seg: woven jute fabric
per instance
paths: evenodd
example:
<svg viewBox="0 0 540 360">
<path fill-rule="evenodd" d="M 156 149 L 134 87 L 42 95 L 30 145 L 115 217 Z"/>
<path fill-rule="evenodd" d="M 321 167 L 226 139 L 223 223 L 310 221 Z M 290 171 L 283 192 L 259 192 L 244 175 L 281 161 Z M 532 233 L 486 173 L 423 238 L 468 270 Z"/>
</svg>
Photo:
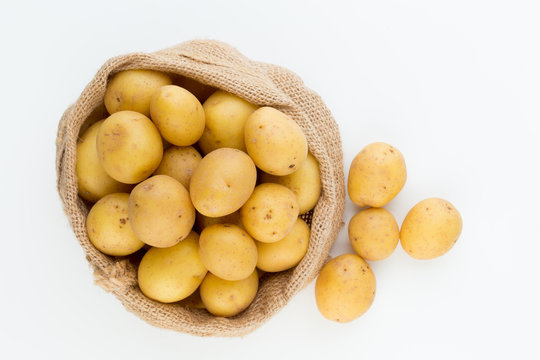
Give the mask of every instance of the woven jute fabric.
<svg viewBox="0 0 540 360">
<path fill-rule="evenodd" d="M 94 271 L 96 283 L 116 296 L 127 309 L 152 325 L 199 336 L 241 336 L 251 332 L 263 324 L 287 304 L 290 299 L 314 279 L 327 258 L 331 247 L 342 224 L 345 194 L 342 149 L 338 127 L 330 112 L 318 95 L 306 87 L 301 79 L 294 73 L 281 67 L 248 59 L 230 45 L 208 39 L 188 42 L 154 53 L 134 53 L 113 58 L 106 62 L 87 86 L 76 102 L 65 111 L 59 123 L 56 150 L 57 185 L 66 215 Z M 286 272 L 263 275 L 255 300 L 245 311 L 231 318 L 216 317 L 203 310 L 184 307 L 178 303 L 164 304 L 153 301 L 143 295 L 137 285 L 137 261 L 131 258 L 116 258 L 102 254 L 89 241 L 85 226 L 89 205 L 78 196 L 77 179 L 75 169 L 77 140 L 81 130 L 93 116 L 97 118 L 107 115 L 103 111 L 103 101 L 108 79 L 117 72 L 129 69 L 151 69 L 189 77 L 207 85 L 227 91 L 258 105 L 272 106 L 287 114 L 301 126 L 307 138 L 310 152 L 319 160 L 323 188 L 321 197 L 311 216 L 311 236 L 308 252 L 298 266 Z"/>
</svg>

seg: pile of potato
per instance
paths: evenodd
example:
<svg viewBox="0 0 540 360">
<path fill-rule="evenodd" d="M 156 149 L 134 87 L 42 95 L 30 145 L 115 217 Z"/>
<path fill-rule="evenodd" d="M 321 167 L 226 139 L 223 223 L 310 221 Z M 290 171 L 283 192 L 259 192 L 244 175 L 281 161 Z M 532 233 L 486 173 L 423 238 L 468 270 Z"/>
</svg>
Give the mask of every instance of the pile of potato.
<svg viewBox="0 0 540 360">
<path fill-rule="evenodd" d="M 191 80 L 175 80 L 171 75 L 151 70 L 128 70 L 116 74 L 108 83 L 104 103 L 110 116 L 91 125 L 80 137 L 77 147 L 76 171 L 80 196 L 93 204 L 86 221 L 89 239 L 99 251 L 112 256 L 127 256 L 140 250 L 145 252 L 138 269 L 138 283 L 142 292 L 151 299 L 165 303 L 183 301 L 186 306 L 202 308 L 217 316 L 233 316 L 246 309 L 256 296 L 259 282 L 257 268 L 262 272 L 280 272 L 296 266 L 307 252 L 311 229 L 299 216 L 314 208 L 322 191 L 318 161 L 308 151 L 307 140 L 300 127 L 284 113 L 269 107 L 258 107 L 232 94 L 219 90 L 208 96 L 209 89 Z"/>
</svg>

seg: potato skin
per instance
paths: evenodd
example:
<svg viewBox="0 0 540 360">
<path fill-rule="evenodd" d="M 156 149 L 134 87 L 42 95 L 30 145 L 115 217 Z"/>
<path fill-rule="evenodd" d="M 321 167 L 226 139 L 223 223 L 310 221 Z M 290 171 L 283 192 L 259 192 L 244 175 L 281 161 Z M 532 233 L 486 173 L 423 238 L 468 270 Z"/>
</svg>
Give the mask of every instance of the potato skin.
<svg viewBox="0 0 540 360">
<path fill-rule="evenodd" d="M 172 82 L 169 76 L 163 73 L 156 71 L 139 69 L 137 70 L 128 70 L 117 73 L 108 83 L 104 98 L 104 103 L 107 110 L 110 114 L 125 110 L 129 110 L 141 113 L 146 116 L 150 116 L 150 101 L 152 96 L 157 89 L 163 86 L 172 84 Z"/>
<path fill-rule="evenodd" d="M 363 259 L 356 255 L 352 254 L 344 254 L 329 261 L 322 269 L 316 281 L 315 288 L 315 295 L 318 308 L 321 314 L 326 318 L 330 320 L 342 323 L 349 322 L 359 317 L 367 311 L 371 305 L 375 297 L 376 285 L 375 277 L 370 267 Z"/>
<path fill-rule="evenodd" d="M 194 148 L 190 146 L 185 147 L 171 146 L 164 151 L 162 160 L 160 164 L 153 174 L 158 175 L 168 175 L 181 183 L 185 188 L 189 190 L 189 182 L 195 170 L 199 164 L 202 158 L 198 151 Z"/>
<path fill-rule="evenodd" d="M 200 232 L 205 228 L 211 225 L 218 224 L 232 224 L 243 228 L 243 225 L 241 219 L 240 211 L 238 210 L 233 213 L 220 217 L 208 217 L 197 212 L 196 217 L 196 229 Z"/>
<path fill-rule="evenodd" d="M 382 207 L 392 200 L 399 192 L 403 187 L 406 181 L 407 175 L 405 162 L 402 154 L 397 148 L 382 142 L 367 145 L 353 160 L 351 164 L 348 179 L 348 190 L 349 196 L 354 203 L 359 206 Z"/>
<path fill-rule="evenodd" d="M 160 134 L 150 119 L 139 113 L 131 111 L 120 111 L 108 117 L 99 128 L 96 141 L 98 156 L 105 171 L 113 178 L 118 181 L 129 184 L 135 184 L 149 177 L 159 165 L 163 155 L 163 144 Z"/>
<path fill-rule="evenodd" d="M 230 317 L 238 314 L 247 308 L 255 298 L 258 288 L 258 278 L 257 271 L 253 271 L 251 275 L 243 280 L 233 281 L 228 281 L 220 278 L 209 272 L 206 276 L 201 285 L 200 290 L 201 298 L 207 310 L 215 316 Z"/>
<path fill-rule="evenodd" d="M 233 281 L 245 279 L 254 271 L 257 261 L 257 248 L 254 241 L 249 234 L 239 227 L 231 224 L 215 224 L 205 228 L 200 234 L 199 254 L 202 261 L 206 268 L 215 275 L 225 280 Z"/>
<path fill-rule="evenodd" d="M 195 292 L 203 280 L 207 272 L 198 255 L 198 242 L 199 238 L 196 233 L 192 232 L 183 241 L 171 247 L 165 248 L 159 248 L 153 247 L 144 255 L 139 266 L 138 273 L 138 280 L 139 286 L 144 295 L 152 299 L 165 303 L 169 303 L 179 301 L 188 297 Z"/>
<path fill-rule="evenodd" d="M 261 107 L 250 115 L 245 126 L 245 144 L 248 153 L 258 167 L 265 172 L 273 175 L 284 176 L 292 173 L 299 169 L 305 161 L 307 156 L 308 150 L 307 140 L 302 130 L 298 124 L 288 116 L 280 111 L 270 107 Z"/>
<path fill-rule="evenodd" d="M 399 228 L 397 223 L 392 214 L 387 210 L 383 208 L 371 208 L 361 211 L 352 217 L 349 223 L 348 232 L 350 242 L 356 253 L 366 260 L 372 261 L 383 260 L 391 255 L 399 242 Z"/>
<path fill-rule="evenodd" d="M 105 254 L 113 256 L 124 256 L 129 255 L 137 251 L 143 247 L 144 243 L 138 239 L 131 227 L 128 212 L 128 204 L 129 194 L 125 193 L 113 193 L 101 198 L 91 209 L 86 220 L 86 227 L 88 236 L 93 245 L 100 251 Z"/>
<path fill-rule="evenodd" d="M 402 247 L 409 255 L 417 259 L 432 259 L 441 256 L 450 250 L 459 238 L 462 230 L 462 219 L 460 214 L 456 208 L 449 202 L 443 199 L 437 198 L 429 198 L 420 202 L 413 207 L 406 216 L 402 225 L 400 235 Z"/>
<path fill-rule="evenodd" d="M 173 246 L 189 235 L 195 221 L 195 211 L 191 203 L 187 190 L 177 181 L 171 177 L 164 175 L 156 175 L 137 185 L 130 194 L 128 211 L 132 227 L 136 235 L 145 243 L 152 246 L 161 248 Z"/>
<path fill-rule="evenodd" d="M 118 193 L 129 192 L 133 186 L 116 181 L 107 174 L 100 162 L 96 147 L 96 140 L 98 132 L 103 120 L 95 123 L 86 130 L 80 137 L 77 143 L 77 149 L 76 172 L 78 184 L 78 192 L 81 197 L 88 201 L 95 202 L 106 195 L 114 193 Z"/>
<path fill-rule="evenodd" d="M 255 165 L 249 156 L 240 150 L 228 148 L 220 148 L 209 153 L 201 160 L 190 181 L 190 193 L 191 199 L 197 211 L 206 216 L 213 217 L 221 217 L 232 213 L 238 210 L 245 203 L 252 193 L 256 183 L 257 173 Z"/>
</svg>

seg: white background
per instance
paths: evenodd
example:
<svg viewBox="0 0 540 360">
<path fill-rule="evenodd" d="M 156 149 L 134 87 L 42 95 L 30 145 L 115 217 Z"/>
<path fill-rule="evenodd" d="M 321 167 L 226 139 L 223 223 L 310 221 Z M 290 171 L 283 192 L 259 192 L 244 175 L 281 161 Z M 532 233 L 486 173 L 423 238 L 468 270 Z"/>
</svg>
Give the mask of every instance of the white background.
<svg viewBox="0 0 540 360">
<path fill-rule="evenodd" d="M 200 1 L 143 3 L 139 1 L 31 2 L 2 3 L 0 14 L 1 58 L 1 148 L 0 209 L 2 254 L 0 261 L 0 357 L 4 359 L 212 358 L 320 358 L 391 359 L 538 358 L 539 320 L 539 225 L 540 51 L 540 9 L 537 1 L 456 0 L 434 1 L 281 2 L 277 1 Z M 341 129 L 346 174 L 353 158 L 368 142 L 385 141 L 399 148 L 407 159 L 408 181 L 402 192 L 387 207 L 400 223 L 413 204 L 432 195 L 448 199 L 460 210 L 465 222 L 461 238 L 448 254 L 436 260 L 418 261 L 408 257 L 400 247 L 386 260 L 371 264 L 377 277 L 377 295 L 371 310 L 347 326 L 326 321 L 317 311 L 312 283 L 261 329 L 240 339 L 198 338 L 152 327 L 126 311 L 114 297 L 93 285 L 91 271 L 65 217 L 55 187 L 54 163 L 56 126 L 64 109 L 76 98 L 104 61 L 113 56 L 134 51 L 154 51 L 192 38 L 213 38 L 229 42 L 250 58 L 283 65 L 299 74 L 326 101 Z M 344 227 L 331 251 L 334 256 L 351 250 Z M 344 218 L 347 222 L 357 209 L 348 201 Z"/>
</svg>

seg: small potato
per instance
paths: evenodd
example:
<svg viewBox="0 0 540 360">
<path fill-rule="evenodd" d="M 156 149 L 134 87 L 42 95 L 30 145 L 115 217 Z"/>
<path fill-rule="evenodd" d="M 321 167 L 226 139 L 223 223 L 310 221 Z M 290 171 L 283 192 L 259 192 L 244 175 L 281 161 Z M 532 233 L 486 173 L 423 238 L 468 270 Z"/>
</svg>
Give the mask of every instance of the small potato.
<svg viewBox="0 0 540 360">
<path fill-rule="evenodd" d="M 255 165 L 249 156 L 240 150 L 228 148 L 221 148 L 211 152 L 202 159 L 194 173 L 190 181 L 190 193 L 191 199 L 197 211 L 206 216 L 213 217 L 221 217 L 232 213 L 238 210 L 245 203 L 252 193 L 256 183 L 257 173 Z"/>
<path fill-rule="evenodd" d="M 213 93 L 216 91 L 213 87 L 203 84 L 191 78 L 183 76 L 175 75 L 173 79 L 173 83 L 187 90 L 197 97 L 198 100 L 202 103 Z"/>
<path fill-rule="evenodd" d="M 322 187 L 321 182 L 319 164 L 315 157 L 310 153 L 308 153 L 307 159 L 299 169 L 290 175 L 282 176 L 274 176 L 263 172 L 261 176 L 261 182 L 270 182 L 283 185 L 293 191 L 298 201 L 300 214 L 304 214 L 313 209 L 318 202 L 321 192 Z"/>
<path fill-rule="evenodd" d="M 405 162 L 401 153 L 397 148 L 382 142 L 367 145 L 354 159 L 350 168 L 348 180 L 348 192 L 351 199 L 358 206 L 382 207 L 392 200 L 400 191 L 403 187 L 406 181 L 407 175 Z"/>
<path fill-rule="evenodd" d="M 166 85 L 170 85 L 172 82 L 169 76 L 163 73 L 156 71 L 139 69 L 141 70 L 128 70 L 117 73 L 108 83 L 104 98 L 105 107 L 110 114 L 125 110 L 129 110 L 138 112 L 146 116 L 150 116 L 150 101 L 152 96 L 157 89 Z"/>
<path fill-rule="evenodd" d="M 282 239 L 276 242 L 270 243 L 256 242 L 258 255 L 257 267 L 266 272 L 277 272 L 289 269 L 297 265 L 305 255 L 308 249 L 310 236 L 310 230 L 308 226 L 302 219 L 298 218 L 291 231 Z"/>
<path fill-rule="evenodd" d="M 231 224 L 236 225 L 243 228 L 241 220 L 240 211 L 238 210 L 231 214 L 225 216 L 219 217 L 208 217 L 197 212 L 196 217 L 196 227 L 200 233 L 204 228 L 205 228 L 211 225 L 218 224 Z"/>
<path fill-rule="evenodd" d="M 189 296 L 180 301 L 179 304 L 187 308 L 201 309 L 205 309 L 204 303 L 203 303 L 201 298 L 199 289 L 198 289 Z"/>
<path fill-rule="evenodd" d="M 293 192 L 286 187 L 282 185 L 270 183 L 266 183 L 257 186 L 249 199 L 244 205 L 241 210 L 241 217 L 244 227 L 248 232 L 252 236 L 257 240 L 263 242 L 270 243 L 278 241 L 284 238 L 292 229 L 299 215 L 299 209 L 297 200 Z"/>
<path fill-rule="evenodd" d="M 195 211 L 190 201 L 189 194 L 182 184 L 171 177 L 164 175 L 156 175 L 135 186 L 129 198 L 129 216 L 134 233 L 145 243 L 152 246 L 161 248 L 173 246 L 189 235 L 195 221 Z"/>
<path fill-rule="evenodd" d="M 231 281 L 245 279 L 254 271 L 257 261 L 257 248 L 253 239 L 241 228 L 231 224 L 216 224 L 205 228 L 201 233 L 200 238 L 199 251 L 200 257 L 203 263 L 209 271 L 223 279 Z"/>
<path fill-rule="evenodd" d="M 195 96 L 185 89 L 175 85 L 169 85 L 158 88 L 152 97 L 150 104 L 150 111 L 152 119 L 164 139 L 174 145 L 181 146 L 188 146 L 197 142 L 203 133 L 205 125 L 205 116 L 203 108 L 201 104 Z"/>
<path fill-rule="evenodd" d="M 96 140 L 98 132 L 103 120 L 95 123 L 87 129 L 79 139 L 77 145 L 76 173 L 78 182 L 78 191 L 80 196 L 88 201 L 95 202 L 106 195 L 113 193 L 129 192 L 133 186 L 116 181 L 107 174 L 100 163 L 96 147 Z"/>
<path fill-rule="evenodd" d="M 454 206 L 449 202 L 445 200 L 437 198 L 429 198 L 418 203 L 407 214 L 402 225 L 400 235 L 402 247 L 409 255 L 417 259 L 432 259 L 441 256 L 450 250 L 459 238 L 462 230 L 462 219 L 460 214 Z"/>
<path fill-rule="evenodd" d="M 181 183 L 185 188 L 189 190 L 189 182 L 195 170 L 199 164 L 202 158 L 198 151 L 194 148 L 190 146 L 184 147 L 171 146 L 165 150 L 161 163 L 154 173 L 156 175 L 168 175 Z"/>
<path fill-rule="evenodd" d="M 163 155 L 163 144 L 160 134 L 150 119 L 139 113 L 131 111 L 120 111 L 110 116 L 104 121 L 99 130 L 96 141 L 98 154 L 101 164 L 106 172 L 113 178 L 118 181 L 129 184 L 135 184 L 149 177 L 159 165 Z"/>
<path fill-rule="evenodd" d="M 94 204 L 87 217 L 86 226 L 88 236 L 93 245 L 100 251 L 108 255 L 115 256 L 124 256 L 129 255 L 137 251 L 143 247 L 144 243 L 137 238 L 130 225 L 130 221 L 128 215 L 128 204 L 129 194 L 125 193 L 115 193 L 107 195 Z"/>
<path fill-rule="evenodd" d="M 204 153 L 208 153 L 216 149 L 225 147 L 238 149 L 246 152 L 246 148 L 244 142 L 244 130 L 245 124 L 248 118 L 258 107 L 232 94 L 219 90 L 211 95 L 203 104 L 206 120 L 205 128 L 199 143 L 200 148 Z"/>
<path fill-rule="evenodd" d="M 299 169 L 305 161 L 307 156 L 308 150 L 307 140 L 302 130 L 298 124 L 288 116 L 280 111 L 270 107 L 261 107 L 250 115 L 245 126 L 245 143 L 248 153 L 258 167 L 265 172 L 273 175 L 284 176 L 292 173 Z"/>
<path fill-rule="evenodd" d="M 370 267 L 363 259 L 356 255 L 352 254 L 344 254 L 329 261 L 320 272 L 315 285 L 315 295 L 318 308 L 321 314 L 326 318 L 330 320 L 342 323 L 349 322 L 359 317 L 367 311 L 375 298 L 376 282 L 375 277 Z"/>
<path fill-rule="evenodd" d="M 230 317 L 240 313 L 248 307 L 255 298 L 258 288 L 258 278 L 257 271 L 253 271 L 251 275 L 243 280 L 233 281 L 228 281 L 220 278 L 209 272 L 201 284 L 200 290 L 201 298 L 207 310 L 215 316 Z"/>
<path fill-rule="evenodd" d="M 399 241 L 399 228 L 397 223 L 392 214 L 384 208 L 369 208 L 358 213 L 350 220 L 348 228 L 349 239 L 355 251 L 365 260 L 374 261 L 385 259 L 393 253 Z"/>
<path fill-rule="evenodd" d="M 176 302 L 186 298 L 195 292 L 205 277 L 207 271 L 200 259 L 198 253 L 199 236 L 192 231 L 183 241 L 171 247 L 165 248 L 152 248 L 144 255 L 139 266 L 138 273 L 138 280 L 139 286 L 144 295 L 151 299 L 166 303 Z"/>
</svg>

